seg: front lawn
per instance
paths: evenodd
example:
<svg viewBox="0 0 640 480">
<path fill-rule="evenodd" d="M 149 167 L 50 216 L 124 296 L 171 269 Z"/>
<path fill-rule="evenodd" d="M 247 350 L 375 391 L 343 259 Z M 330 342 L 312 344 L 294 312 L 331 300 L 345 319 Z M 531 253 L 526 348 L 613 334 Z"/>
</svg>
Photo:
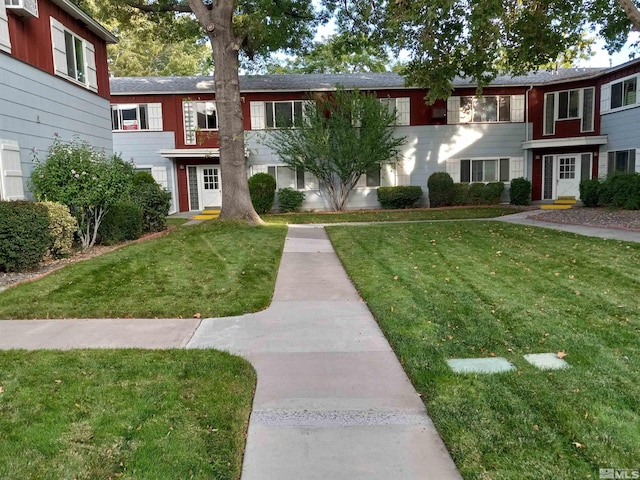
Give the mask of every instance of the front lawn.
<svg viewBox="0 0 640 480">
<path fill-rule="evenodd" d="M 17 351 L 0 352 L 0 478 L 5 480 L 42 479 L 205 479 L 236 480 L 240 478 L 242 455 L 255 382 L 255 372 L 246 361 L 221 352 L 196 350 L 144 351 L 136 350 L 80 351 L 71 352 Z"/>
<path fill-rule="evenodd" d="M 462 207 L 435 209 L 422 208 L 418 209 L 394 210 L 371 210 L 336 212 L 300 213 L 294 213 L 262 215 L 263 220 L 270 224 L 323 224 L 353 222 L 374 222 L 407 221 L 444 220 L 486 218 L 492 218 L 515 213 L 523 210 L 519 207 L 503 206 L 492 206 L 488 207 Z"/>
<path fill-rule="evenodd" d="M 215 221 L 178 229 L 160 238 L 130 245 L 87 261 L 72 264 L 37 281 L 16 286 L 0 293 L 0 318 L 113 318 L 118 317 L 145 318 L 166 317 L 170 318 L 189 317 L 199 313 L 203 317 L 238 315 L 266 308 L 270 303 L 286 231 L 283 226 L 252 227 L 233 222 Z"/>
<path fill-rule="evenodd" d="M 383 225 L 352 227 L 333 226 L 327 229 L 341 260 L 378 321 L 419 393 L 465 479 L 539 479 L 598 478 L 600 468 L 639 468 L 640 450 L 640 272 L 640 245 L 597 239 L 548 230 L 493 222 L 456 222 L 452 223 Z M 452 374 L 445 361 L 450 358 L 477 358 L 505 356 L 518 370 L 499 374 Z M 570 369 L 542 372 L 525 361 L 523 354 L 563 351 Z"/>
</svg>

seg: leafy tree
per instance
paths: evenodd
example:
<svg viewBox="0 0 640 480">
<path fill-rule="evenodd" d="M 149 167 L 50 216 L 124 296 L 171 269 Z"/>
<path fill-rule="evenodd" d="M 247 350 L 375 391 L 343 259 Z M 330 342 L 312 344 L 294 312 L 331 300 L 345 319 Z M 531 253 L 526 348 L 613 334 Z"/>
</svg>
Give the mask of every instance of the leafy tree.
<svg viewBox="0 0 640 480">
<path fill-rule="evenodd" d="M 633 20 L 636 28 L 640 28 L 640 17 L 636 3 L 632 0 L 472 0 L 384 0 L 377 2 L 366 0 L 326 0 L 336 9 L 338 30 L 342 32 L 355 32 L 354 38 L 363 38 L 369 42 L 389 44 L 397 50 L 405 49 L 411 58 L 405 70 L 409 83 L 429 88 L 428 100 L 448 97 L 452 90 L 452 80 L 457 76 L 475 79 L 481 89 L 502 73 L 522 74 L 556 62 L 573 49 L 576 56 L 589 46 L 584 40 L 585 31 L 596 32 L 606 41 L 609 51 L 619 50 L 626 42 Z"/>
<path fill-rule="evenodd" d="M 46 160 L 42 161 L 34 154 L 36 166 L 31 175 L 32 189 L 39 201 L 53 201 L 67 205 L 78 220 L 78 232 L 83 248 L 91 248 L 95 243 L 100 223 L 111 206 L 128 197 L 132 184 L 133 166 L 117 156 L 106 157 L 104 152 L 96 149 L 86 142 L 75 138 L 71 143 L 64 143 L 57 135 L 49 149 Z"/>
<path fill-rule="evenodd" d="M 302 169 L 316 176 L 320 183 L 320 187 L 328 193 L 332 208 L 337 211 L 344 210 L 351 192 L 362 175 L 373 169 L 379 169 L 383 163 L 391 161 L 397 154 L 400 147 L 405 142 L 405 137 L 394 137 L 393 128 L 396 118 L 395 111 L 391 111 L 374 96 L 354 90 L 349 92 L 340 87 L 330 96 L 317 98 L 307 103 L 302 120 L 292 128 L 276 130 L 263 136 L 263 142 L 275 151 L 283 163 L 293 168 Z"/>
</svg>

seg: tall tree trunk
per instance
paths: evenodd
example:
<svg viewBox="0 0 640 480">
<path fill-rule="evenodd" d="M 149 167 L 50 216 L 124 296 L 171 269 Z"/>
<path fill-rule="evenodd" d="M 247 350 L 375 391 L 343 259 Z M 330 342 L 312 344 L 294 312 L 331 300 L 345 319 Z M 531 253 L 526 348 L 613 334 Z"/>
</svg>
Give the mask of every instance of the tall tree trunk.
<svg viewBox="0 0 640 480">
<path fill-rule="evenodd" d="M 238 55 L 241 39 L 236 38 L 233 31 L 232 22 L 235 6 L 235 0 L 216 0 L 209 9 L 201 0 L 189 0 L 189 5 L 209 37 L 213 52 L 215 92 L 217 110 L 219 119 L 220 156 L 222 193 L 222 207 L 220 218 L 244 220 L 252 224 L 259 224 L 263 223 L 253 207 L 249 193 L 245 157 L 244 129 L 239 84 L 239 68 Z"/>
<path fill-rule="evenodd" d="M 632 25 L 632 29 L 636 31 L 640 31 L 640 12 L 632 0 L 618 0 L 618 2 L 630 21 Z"/>
</svg>

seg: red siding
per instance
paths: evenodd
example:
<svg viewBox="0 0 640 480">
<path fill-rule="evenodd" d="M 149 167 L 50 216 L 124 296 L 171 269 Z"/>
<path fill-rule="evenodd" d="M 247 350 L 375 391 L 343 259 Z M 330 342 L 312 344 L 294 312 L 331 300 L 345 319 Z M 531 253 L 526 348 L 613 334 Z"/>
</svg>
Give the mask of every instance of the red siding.
<svg viewBox="0 0 640 480">
<path fill-rule="evenodd" d="M 7 10 L 11 43 L 11 55 L 15 58 L 54 75 L 53 57 L 50 18 L 54 18 L 79 36 L 92 43 L 95 49 L 95 57 L 97 73 L 98 94 L 105 98 L 109 98 L 109 77 L 107 65 L 107 59 L 106 42 L 85 27 L 83 23 L 72 17 L 57 6 L 45 0 L 38 1 L 39 17 L 30 19 L 21 18 L 12 13 L 10 9 Z"/>
</svg>

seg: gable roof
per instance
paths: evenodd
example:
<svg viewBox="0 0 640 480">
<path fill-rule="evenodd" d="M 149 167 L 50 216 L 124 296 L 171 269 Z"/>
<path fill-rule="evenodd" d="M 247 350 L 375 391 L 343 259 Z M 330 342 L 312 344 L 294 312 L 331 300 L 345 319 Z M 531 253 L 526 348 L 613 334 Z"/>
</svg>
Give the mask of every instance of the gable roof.
<svg viewBox="0 0 640 480">
<path fill-rule="evenodd" d="M 74 18 L 84 23 L 89 30 L 108 43 L 117 43 L 118 41 L 116 37 L 107 29 L 70 0 L 51 0 L 51 2 L 59 7 Z"/>
</svg>

